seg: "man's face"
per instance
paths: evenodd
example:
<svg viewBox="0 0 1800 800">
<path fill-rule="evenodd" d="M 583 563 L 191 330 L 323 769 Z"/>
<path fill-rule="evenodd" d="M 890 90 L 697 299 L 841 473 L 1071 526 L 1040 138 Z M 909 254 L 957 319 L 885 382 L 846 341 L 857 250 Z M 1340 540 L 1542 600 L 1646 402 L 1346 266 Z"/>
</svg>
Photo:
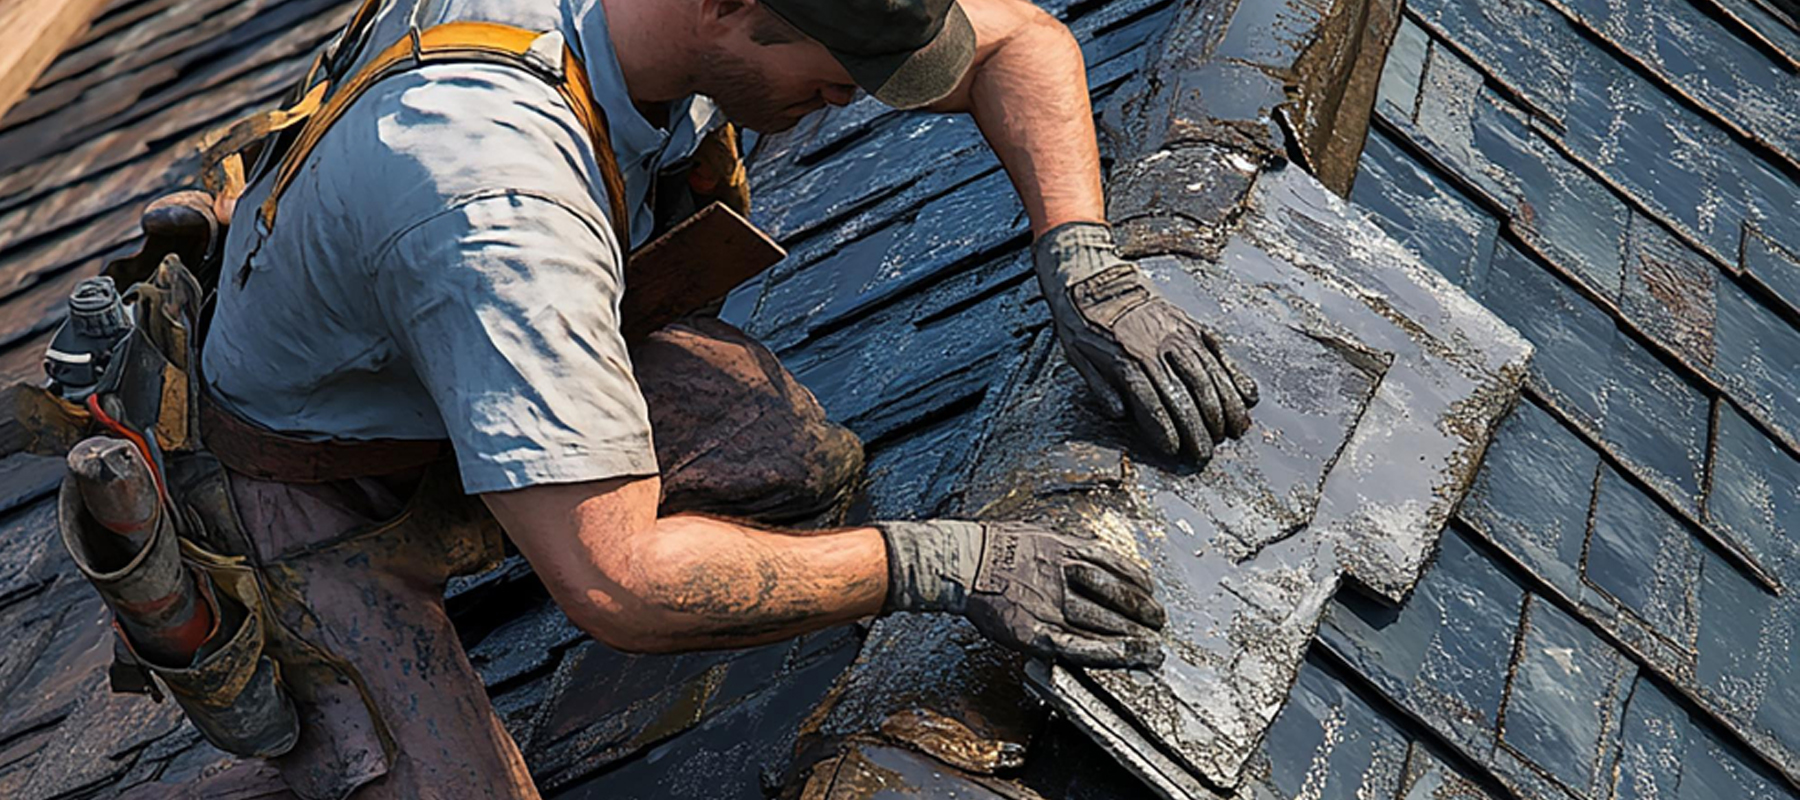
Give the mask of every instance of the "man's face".
<svg viewBox="0 0 1800 800">
<path fill-rule="evenodd" d="M 747 27 L 740 27 L 716 39 L 705 52 L 701 72 L 696 79 L 702 93 L 714 99 L 728 118 L 742 127 L 766 133 L 789 129 L 807 114 L 828 104 L 843 106 L 855 98 L 856 87 L 850 76 L 822 45 L 810 39 L 774 44 L 763 44 L 753 40 Z M 759 8 L 747 13 L 771 13 Z"/>
</svg>

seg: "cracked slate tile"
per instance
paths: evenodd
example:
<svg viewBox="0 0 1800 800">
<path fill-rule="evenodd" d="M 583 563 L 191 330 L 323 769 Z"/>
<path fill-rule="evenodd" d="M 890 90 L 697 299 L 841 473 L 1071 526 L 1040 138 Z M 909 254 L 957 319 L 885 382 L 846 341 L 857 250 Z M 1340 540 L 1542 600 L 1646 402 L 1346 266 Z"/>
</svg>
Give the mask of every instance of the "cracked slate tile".
<svg viewBox="0 0 1800 800">
<path fill-rule="evenodd" d="M 1528 606 L 1516 662 L 1512 663 L 1505 704 L 1502 708 L 1501 741 L 1538 766 L 1548 771 L 1563 785 L 1586 797 L 1603 797 L 1603 757 L 1612 751 L 1619 728 L 1619 717 L 1637 667 L 1571 617 L 1547 602 L 1534 599 Z"/>
</svg>

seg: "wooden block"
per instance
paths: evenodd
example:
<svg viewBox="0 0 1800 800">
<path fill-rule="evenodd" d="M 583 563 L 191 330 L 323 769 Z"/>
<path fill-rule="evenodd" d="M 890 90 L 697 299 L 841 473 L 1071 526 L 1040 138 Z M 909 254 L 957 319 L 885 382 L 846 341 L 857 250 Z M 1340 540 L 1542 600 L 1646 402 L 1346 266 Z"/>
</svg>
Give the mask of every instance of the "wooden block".
<svg viewBox="0 0 1800 800">
<path fill-rule="evenodd" d="M 681 317 L 724 298 L 734 288 L 783 259 L 787 251 L 742 216 L 717 201 L 631 254 L 625 271 L 626 289 L 622 304 L 623 327 L 627 341 L 635 341 Z"/>
<path fill-rule="evenodd" d="M 0 31 L 6 31 L 8 45 L 0 50 L 0 119 L 19 100 L 25 96 L 37 78 L 96 15 L 107 0 L 11 0 L 0 4 Z"/>
</svg>

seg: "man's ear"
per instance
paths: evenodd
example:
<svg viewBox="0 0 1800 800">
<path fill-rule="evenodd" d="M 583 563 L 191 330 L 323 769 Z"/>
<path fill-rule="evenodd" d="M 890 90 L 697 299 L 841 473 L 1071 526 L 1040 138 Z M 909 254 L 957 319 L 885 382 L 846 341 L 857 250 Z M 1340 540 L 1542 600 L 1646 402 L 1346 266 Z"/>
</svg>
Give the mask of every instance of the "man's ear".
<svg viewBox="0 0 1800 800">
<path fill-rule="evenodd" d="M 699 5 L 700 18 L 697 26 L 701 35 L 718 34 L 742 25 L 752 18 L 751 12 L 755 11 L 757 6 L 756 0 L 700 0 Z"/>
</svg>

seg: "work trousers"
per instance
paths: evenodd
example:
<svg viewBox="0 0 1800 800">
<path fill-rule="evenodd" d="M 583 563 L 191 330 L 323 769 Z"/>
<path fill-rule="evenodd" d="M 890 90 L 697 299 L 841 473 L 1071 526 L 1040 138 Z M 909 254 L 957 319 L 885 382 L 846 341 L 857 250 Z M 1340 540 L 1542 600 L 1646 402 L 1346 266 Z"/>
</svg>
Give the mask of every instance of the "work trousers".
<svg viewBox="0 0 1800 800">
<path fill-rule="evenodd" d="M 279 582 L 299 596 L 309 618 L 288 622 L 303 627 L 359 674 L 362 686 L 291 686 L 302 717 L 301 739 L 294 751 L 271 762 L 245 761 L 214 773 L 206 785 L 180 789 L 177 796 L 291 797 L 290 787 L 368 782 L 351 795 L 354 800 L 493 797 L 537 798 L 523 758 L 487 700 L 484 686 L 462 649 L 442 599 L 451 567 L 418 544 L 382 544 L 388 520 L 404 513 L 409 501 L 393 480 L 363 480 L 314 485 L 285 484 L 234 476 L 231 489 L 239 513 L 262 558 L 282 562 Z M 632 351 L 634 372 L 648 404 L 663 490 L 661 513 L 702 512 L 779 524 L 815 520 L 844 505 L 862 474 L 862 448 L 854 434 L 827 419 L 815 398 L 761 345 L 730 325 L 711 319 L 692 319 L 660 330 Z M 382 756 L 383 740 L 359 698 L 368 698 L 391 736 L 392 763 Z"/>
</svg>

